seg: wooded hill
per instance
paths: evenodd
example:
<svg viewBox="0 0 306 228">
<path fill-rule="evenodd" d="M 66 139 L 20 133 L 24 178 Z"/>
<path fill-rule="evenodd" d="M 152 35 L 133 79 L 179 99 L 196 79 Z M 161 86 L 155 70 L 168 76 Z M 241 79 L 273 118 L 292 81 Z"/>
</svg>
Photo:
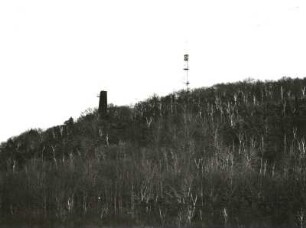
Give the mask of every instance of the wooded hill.
<svg viewBox="0 0 306 228">
<path fill-rule="evenodd" d="M 107 116 L 101 118 L 96 110 L 84 112 L 78 120 L 69 119 L 62 125 L 45 130 L 30 130 L 0 145 L 0 223 L 5 224 L 15 223 L 44 225 L 49 224 L 65 224 L 69 225 L 84 224 L 179 226 L 234 227 L 240 226 L 253 227 L 268 227 L 272 226 L 301 227 L 305 224 L 306 208 L 306 78 L 299 79 L 284 78 L 276 82 L 246 81 L 228 84 L 219 84 L 212 87 L 179 92 L 163 97 L 154 96 L 131 107 L 109 105 Z"/>
</svg>

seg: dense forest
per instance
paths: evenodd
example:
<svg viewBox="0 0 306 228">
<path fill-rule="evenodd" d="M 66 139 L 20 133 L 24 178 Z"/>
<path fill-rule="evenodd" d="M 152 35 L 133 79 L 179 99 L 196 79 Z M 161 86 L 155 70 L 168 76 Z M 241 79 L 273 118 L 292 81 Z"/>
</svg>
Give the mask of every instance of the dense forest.
<svg viewBox="0 0 306 228">
<path fill-rule="evenodd" d="M 219 84 L 209 88 L 201 88 L 188 91 L 181 91 L 162 97 L 154 96 L 131 107 L 109 105 L 107 116 L 99 116 L 98 110 L 86 110 L 76 121 L 71 118 L 62 125 L 45 130 L 32 129 L 1 144 L 0 149 L 0 224 L 56 225 L 64 224 L 68 226 L 87 225 L 112 225 L 222 227 L 306 227 L 306 78 L 299 79 L 284 78 L 278 81 L 258 81 L 250 80 L 227 84 Z"/>
</svg>

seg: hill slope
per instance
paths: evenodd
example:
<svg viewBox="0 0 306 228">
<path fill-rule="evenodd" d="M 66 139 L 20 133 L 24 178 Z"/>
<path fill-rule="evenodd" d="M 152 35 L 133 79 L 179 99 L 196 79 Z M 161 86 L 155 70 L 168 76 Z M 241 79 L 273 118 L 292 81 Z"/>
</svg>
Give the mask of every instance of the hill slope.
<svg viewBox="0 0 306 228">
<path fill-rule="evenodd" d="M 305 135 L 306 131 L 306 79 L 293 79 L 285 78 L 276 82 L 260 82 L 248 81 L 231 84 L 220 84 L 210 88 L 197 89 L 190 92 L 182 91 L 163 97 L 153 97 L 132 107 L 109 106 L 107 117 L 100 119 L 96 110 L 85 113 L 77 121 L 69 120 L 62 125 L 51 128 L 45 131 L 31 130 L 2 144 L 0 148 L 0 207 L 2 224 L 13 221 L 32 224 L 61 223 L 127 224 L 178 225 L 219 225 L 226 226 L 251 225 L 260 227 L 274 225 L 303 225 L 306 206 L 306 177 L 305 173 L 306 159 Z"/>
</svg>

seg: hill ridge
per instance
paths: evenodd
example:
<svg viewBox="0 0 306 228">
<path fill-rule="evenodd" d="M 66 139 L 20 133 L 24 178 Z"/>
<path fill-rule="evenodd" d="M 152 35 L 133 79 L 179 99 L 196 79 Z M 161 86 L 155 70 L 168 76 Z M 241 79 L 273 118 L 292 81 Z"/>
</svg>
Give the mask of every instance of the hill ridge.
<svg viewBox="0 0 306 228">
<path fill-rule="evenodd" d="M 155 95 L 133 107 L 109 105 L 107 116 L 100 118 L 96 109 L 83 114 L 75 121 L 71 118 L 62 125 L 55 126 L 44 131 L 32 129 L 0 145 L 0 201 L 1 221 L 42 224 L 52 221 L 66 224 L 85 223 L 121 225 L 120 224 L 182 225 L 263 226 L 291 225 L 301 222 L 298 216 L 306 209 L 304 199 L 306 156 L 305 136 L 306 130 L 306 79 L 296 79 L 284 78 L 275 82 L 247 81 L 225 84 L 219 84 L 209 88 L 195 89 L 189 92 L 183 90 L 161 97 Z"/>
</svg>

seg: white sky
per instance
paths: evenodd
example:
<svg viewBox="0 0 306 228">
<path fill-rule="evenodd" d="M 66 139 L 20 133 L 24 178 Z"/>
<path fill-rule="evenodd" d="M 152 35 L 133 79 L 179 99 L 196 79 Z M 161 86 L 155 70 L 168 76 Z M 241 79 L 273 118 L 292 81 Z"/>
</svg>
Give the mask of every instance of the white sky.
<svg viewBox="0 0 306 228">
<path fill-rule="evenodd" d="M 306 77 L 306 0 L 132 0 L 48 0 L 0 0 L 0 142 L 31 128 L 45 128 L 61 124 L 71 116 L 77 118 L 83 110 L 99 106 L 97 95 L 102 88 L 108 90 L 110 103 L 118 105 L 131 104 L 149 97 L 153 94 L 163 95 L 184 88 L 183 55 L 187 49 L 190 56 L 190 81 L 193 88 L 213 85 L 217 83 L 242 80 L 249 77 L 257 79 L 278 79 L 284 76 L 299 77 Z"/>
</svg>

